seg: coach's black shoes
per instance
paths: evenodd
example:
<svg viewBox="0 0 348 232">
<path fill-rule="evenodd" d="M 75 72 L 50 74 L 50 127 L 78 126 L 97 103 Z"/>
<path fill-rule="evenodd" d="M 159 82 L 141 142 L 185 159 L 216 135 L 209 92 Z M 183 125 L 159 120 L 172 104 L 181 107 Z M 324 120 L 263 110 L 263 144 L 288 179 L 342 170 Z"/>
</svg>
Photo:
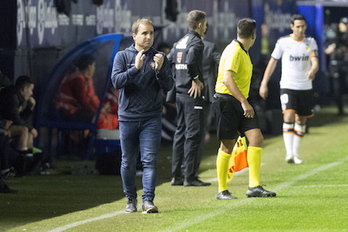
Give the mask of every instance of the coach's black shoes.
<svg viewBox="0 0 348 232">
<path fill-rule="evenodd" d="M 137 212 L 137 199 L 135 198 L 128 198 L 127 205 L 125 211 L 127 213 L 132 213 Z"/>
<path fill-rule="evenodd" d="M 204 182 L 202 181 L 197 178 L 197 179 L 194 180 L 190 182 L 186 181 L 184 181 L 184 185 L 185 187 L 194 186 L 199 187 L 206 186 L 210 186 L 211 184 L 212 183 Z"/>
<path fill-rule="evenodd" d="M 157 213 L 159 212 L 157 206 L 156 207 L 152 201 L 144 201 L 142 207 L 142 212 L 143 214 L 152 213 Z"/>
<path fill-rule="evenodd" d="M 182 186 L 184 182 L 183 179 L 184 178 L 178 177 L 173 177 L 171 181 L 171 185 L 174 186 Z"/>
<path fill-rule="evenodd" d="M 237 199 L 237 197 L 232 196 L 230 192 L 227 190 L 225 190 L 217 194 L 216 199 L 221 200 L 228 200 Z"/>
<path fill-rule="evenodd" d="M 246 192 L 246 196 L 249 197 L 275 197 L 277 193 L 269 191 L 264 189 L 263 187 L 259 185 L 259 186 L 254 187 L 250 188 L 249 187 L 247 191 Z"/>
</svg>

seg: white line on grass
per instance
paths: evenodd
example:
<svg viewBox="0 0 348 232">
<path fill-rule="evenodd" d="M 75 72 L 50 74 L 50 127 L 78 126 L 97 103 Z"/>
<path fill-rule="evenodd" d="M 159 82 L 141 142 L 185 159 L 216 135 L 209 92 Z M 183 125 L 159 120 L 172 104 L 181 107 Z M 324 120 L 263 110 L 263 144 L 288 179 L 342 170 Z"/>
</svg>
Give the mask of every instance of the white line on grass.
<svg viewBox="0 0 348 232">
<path fill-rule="evenodd" d="M 348 161 L 348 156 L 339 161 L 318 167 L 318 168 L 312 170 L 305 174 L 297 176 L 290 181 L 283 183 L 274 188 L 278 191 L 282 189 L 290 186 L 300 180 L 304 179 L 317 173 L 333 167 L 341 164 Z M 203 216 L 201 215 L 196 218 L 190 218 L 185 222 L 181 222 L 177 225 L 170 228 L 163 231 L 165 232 L 172 232 L 180 230 L 187 227 L 201 222 L 221 214 L 225 213 L 228 209 L 224 210 L 219 209 L 219 210 Z M 50 232 L 61 232 L 68 229 L 85 224 L 91 222 L 108 218 L 116 216 L 120 214 L 124 213 L 124 211 L 118 211 L 113 213 L 101 215 L 101 216 L 80 221 L 62 226 L 49 231 Z M 251 199 L 246 198 L 235 202 L 234 207 L 245 204 L 243 202 L 249 202 L 254 199 Z"/>
<path fill-rule="evenodd" d="M 290 181 L 279 185 L 276 187 L 276 190 L 280 190 L 280 189 L 288 187 L 296 182 L 300 180 L 305 179 L 308 177 L 325 170 L 336 166 L 341 164 L 347 161 L 348 161 L 348 157 L 346 157 L 336 162 L 324 165 L 310 171 L 305 174 L 301 175 L 298 176 L 294 178 Z"/>
<path fill-rule="evenodd" d="M 206 215 L 201 215 L 195 218 L 190 218 L 185 222 L 181 222 L 175 226 L 171 227 L 173 228 L 168 228 L 160 232 L 172 232 L 184 229 L 185 228 L 201 222 L 213 217 L 226 213 L 229 208 L 225 209 L 225 210 L 221 209 Z M 278 191 L 282 189 L 290 186 L 300 180 L 304 179 L 317 173 L 336 166 L 348 161 L 348 157 L 345 157 L 339 161 L 325 165 L 324 165 L 312 170 L 305 174 L 297 176 L 290 181 L 283 183 L 274 188 Z M 241 205 L 244 205 L 244 202 L 249 202 L 254 199 L 248 199 L 246 198 L 236 202 L 233 207 L 237 207 Z"/>
<path fill-rule="evenodd" d="M 301 186 L 293 186 L 293 187 L 308 188 L 316 188 L 331 187 L 348 187 L 348 184 L 341 184 L 337 185 L 317 185 Z"/>
<path fill-rule="evenodd" d="M 61 232 L 68 229 L 85 224 L 91 222 L 108 218 L 116 216 L 125 212 L 123 211 L 118 211 L 113 213 L 107 214 L 105 214 L 98 217 L 88 219 L 81 221 L 76 222 L 59 227 L 49 231 L 50 232 Z"/>
</svg>

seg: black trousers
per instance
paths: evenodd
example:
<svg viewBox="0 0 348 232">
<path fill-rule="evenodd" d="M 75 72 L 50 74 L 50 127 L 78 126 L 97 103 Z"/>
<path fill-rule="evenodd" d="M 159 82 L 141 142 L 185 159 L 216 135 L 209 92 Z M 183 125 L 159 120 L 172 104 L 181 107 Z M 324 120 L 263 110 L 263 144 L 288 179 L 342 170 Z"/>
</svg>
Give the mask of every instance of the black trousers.
<svg viewBox="0 0 348 232">
<path fill-rule="evenodd" d="M 198 177 L 198 171 L 202 156 L 201 149 L 200 149 L 204 134 L 204 102 L 202 98 L 194 98 L 184 95 L 177 94 L 176 98 L 177 116 L 177 125 L 173 143 L 172 166 L 172 177 L 184 177 L 186 182 L 191 182 Z"/>
</svg>

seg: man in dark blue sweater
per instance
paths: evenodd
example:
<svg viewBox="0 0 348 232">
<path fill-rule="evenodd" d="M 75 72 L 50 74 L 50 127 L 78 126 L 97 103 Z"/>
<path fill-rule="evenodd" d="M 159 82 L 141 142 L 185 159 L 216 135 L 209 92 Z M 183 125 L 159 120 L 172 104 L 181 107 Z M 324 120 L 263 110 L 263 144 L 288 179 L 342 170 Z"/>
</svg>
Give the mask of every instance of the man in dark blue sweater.
<svg viewBox="0 0 348 232">
<path fill-rule="evenodd" d="M 158 209 L 153 202 L 155 195 L 155 191 L 157 171 L 156 159 L 159 152 L 161 137 L 161 126 L 162 108 L 163 90 L 167 91 L 172 88 L 174 81 L 172 77 L 171 67 L 164 53 L 159 52 L 152 48 L 154 40 L 154 27 L 151 21 L 147 19 L 139 19 L 132 25 L 132 35 L 135 43 L 123 51 L 118 52 L 115 57 L 111 77 L 112 83 L 115 88 L 120 89 L 118 114 L 119 118 L 119 122 L 120 138 L 122 153 L 121 174 L 124 192 L 128 200 L 126 209 L 126 213 L 137 212 L 137 195 L 135 183 L 137 159 L 140 151 L 143 173 L 143 192 L 142 199 L 143 203 L 142 208 L 143 213 L 158 213 Z"/>
</svg>

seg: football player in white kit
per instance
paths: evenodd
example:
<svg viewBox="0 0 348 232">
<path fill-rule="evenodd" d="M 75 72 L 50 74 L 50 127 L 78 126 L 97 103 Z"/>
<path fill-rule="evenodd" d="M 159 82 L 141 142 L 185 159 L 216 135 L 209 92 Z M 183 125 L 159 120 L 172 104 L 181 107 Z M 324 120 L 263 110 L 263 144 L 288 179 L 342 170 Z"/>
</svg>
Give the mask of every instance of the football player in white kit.
<svg viewBox="0 0 348 232">
<path fill-rule="evenodd" d="M 289 163 L 301 164 L 302 162 L 298 153 L 300 143 L 306 131 L 306 122 L 308 118 L 313 116 L 314 99 L 312 87 L 312 83 L 319 68 L 318 53 L 318 49 L 317 44 L 314 38 L 305 36 L 305 32 L 307 27 L 305 15 L 296 14 L 291 17 L 291 22 L 290 27 L 293 32 L 289 35 L 279 38 L 271 55 L 270 60 L 266 68 L 260 88 L 259 93 L 262 98 L 266 99 L 268 95 L 268 83 L 272 74 L 276 67 L 278 60 L 281 59 L 282 63 L 280 85 L 280 98 L 283 115 L 283 137 L 286 150 L 286 155 L 285 160 Z"/>
</svg>

